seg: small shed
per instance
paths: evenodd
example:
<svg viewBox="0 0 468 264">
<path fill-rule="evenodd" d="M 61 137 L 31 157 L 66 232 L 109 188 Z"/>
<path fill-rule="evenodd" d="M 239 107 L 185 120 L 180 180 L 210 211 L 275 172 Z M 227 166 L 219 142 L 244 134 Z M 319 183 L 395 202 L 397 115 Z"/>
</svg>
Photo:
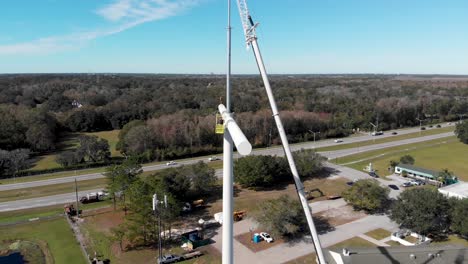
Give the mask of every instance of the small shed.
<svg viewBox="0 0 468 264">
<path fill-rule="evenodd" d="M 210 239 L 204 239 L 202 232 L 199 230 L 195 230 L 188 232 L 181 235 L 181 238 L 182 242 L 187 244 L 188 248 L 193 250 L 194 249 L 198 247 L 206 245 L 210 243 Z"/>
</svg>

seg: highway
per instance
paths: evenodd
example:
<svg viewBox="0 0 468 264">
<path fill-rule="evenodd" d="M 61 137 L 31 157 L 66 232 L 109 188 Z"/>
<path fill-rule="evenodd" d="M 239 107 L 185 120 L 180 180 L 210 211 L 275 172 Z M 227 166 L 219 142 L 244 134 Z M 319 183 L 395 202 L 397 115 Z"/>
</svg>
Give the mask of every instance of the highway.
<svg viewBox="0 0 468 264">
<path fill-rule="evenodd" d="M 0 212 L 4 212 L 31 208 L 48 206 L 57 205 L 74 202 L 76 201 L 76 197 L 75 193 L 68 193 L 64 194 L 60 194 L 51 196 L 42 197 L 27 199 L 13 201 L 0 203 Z M 78 192 L 79 197 L 86 195 L 88 193 L 101 191 L 103 189 L 96 189 L 83 191 Z"/>
<path fill-rule="evenodd" d="M 0 203 L 0 212 L 4 212 L 24 209 L 62 204 L 74 202 L 76 201 L 76 197 L 74 192 L 70 193 L 56 195 L 37 198 L 17 200 L 16 201 L 4 202 Z M 341 177 L 351 180 L 367 179 L 371 178 L 368 174 L 363 172 L 346 167 L 326 162 L 325 166 L 331 173 L 330 177 Z M 402 185 L 398 180 L 393 180 L 391 181 L 379 179 L 378 180 L 382 185 L 386 186 L 389 184 Z M 95 189 L 93 190 L 79 191 L 79 197 L 86 195 L 88 193 L 101 191 L 103 189 Z M 396 198 L 401 190 L 396 191 L 391 189 L 389 196 L 392 198 Z M 222 175 L 222 168 L 215 171 L 217 175 Z"/>
<path fill-rule="evenodd" d="M 329 159 L 332 159 L 359 153 L 374 150 L 391 147 L 414 143 L 452 136 L 455 134 L 452 132 L 448 132 L 446 133 L 436 134 L 432 135 L 390 142 L 340 150 L 323 152 L 318 152 Z M 88 174 L 35 181 L 20 183 L 0 185 L 0 191 L 28 188 L 57 184 L 68 183 L 75 181 L 73 180 L 82 181 L 102 178 L 105 176 L 100 173 L 94 173 L 92 174 Z M 349 143 L 359 142 L 371 140 L 376 137 L 366 135 L 354 137 L 346 138 L 344 143 L 336 143 L 332 140 L 319 141 L 314 147 L 314 142 L 309 142 L 291 145 L 292 151 L 298 150 L 302 148 L 307 149 L 323 147 Z M 271 148 L 255 149 L 253 150 L 252 155 L 275 155 L 281 156 L 285 155 L 281 146 L 276 146 Z M 178 161 L 173 167 L 192 164 L 201 161 L 207 162 L 207 157 L 201 157 L 188 160 Z M 143 171 L 155 171 L 168 168 L 168 166 L 164 164 L 148 165 L 143 167 Z M 398 134 L 403 134 L 412 133 L 419 130 L 413 129 L 400 130 Z M 388 133 L 377 138 L 393 137 Z M 241 156 L 236 153 L 234 158 L 238 158 Z"/>
<path fill-rule="evenodd" d="M 75 201 L 75 193 L 68 193 L 44 197 L 19 200 L 0 203 L 0 212 L 10 211 L 38 207 L 67 203 Z M 419 142 L 452 136 L 454 132 L 445 133 L 420 137 L 366 146 L 353 148 L 334 151 L 330 151 L 319 153 L 330 159 L 350 155 L 362 152 Z M 98 173 L 53 179 L 30 182 L 4 185 L 0 185 L 0 191 L 5 190 L 10 190 L 56 184 L 63 183 L 73 182 L 75 178 L 78 180 L 85 180 L 96 179 L 104 177 L 102 174 Z M 333 164 L 327 162 L 325 166 L 334 171 L 332 175 L 344 177 L 351 180 L 358 179 L 371 178 L 366 173 L 342 166 Z M 283 151 L 281 147 L 274 147 L 264 149 L 254 150 L 252 155 L 284 155 Z M 199 158 L 177 162 L 177 166 L 192 164 L 201 161 L 207 162 L 206 156 Z M 152 165 L 142 167 L 144 171 L 154 171 L 169 168 L 164 164 Z M 370 136 L 358 136 L 360 137 L 347 138 L 346 143 L 366 141 L 373 138 Z M 313 143 L 293 144 L 292 149 L 297 150 L 303 148 L 313 148 Z M 318 143 L 317 147 L 336 145 L 332 140 L 329 140 Z M 394 184 L 399 185 L 398 182 L 379 180 L 382 185 Z M 391 190 L 390 197 L 396 197 L 400 191 Z M 99 191 L 100 189 L 79 192 L 80 196 L 87 193 Z M 222 170 L 220 169 L 215 171 L 218 177 L 222 177 Z"/>
</svg>

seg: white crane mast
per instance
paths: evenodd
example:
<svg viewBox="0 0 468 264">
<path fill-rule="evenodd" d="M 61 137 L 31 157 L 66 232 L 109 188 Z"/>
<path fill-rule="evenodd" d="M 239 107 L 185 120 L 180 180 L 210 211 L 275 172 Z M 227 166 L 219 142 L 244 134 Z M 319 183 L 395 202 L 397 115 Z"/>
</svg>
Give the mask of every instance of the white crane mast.
<svg viewBox="0 0 468 264">
<path fill-rule="evenodd" d="M 303 185 L 301 181 L 292 155 L 284 128 L 280 118 L 275 99 L 269 82 L 268 77 L 260 51 L 257 41 L 255 29 L 258 24 L 254 23 L 249 13 L 246 0 L 237 0 L 237 2 L 245 36 L 247 45 L 252 47 L 260 73 L 262 77 L 272 111 L 283 146 L 284 151 L 288 161 L 295 183 L 298 195 L 300 199 L 314 243 L 315 250 L 320 264 L 325 264 L 326 262 L 323 253 L 318 235 L 312 216 L 311 209 L 306 198 Z"/>
</svg>

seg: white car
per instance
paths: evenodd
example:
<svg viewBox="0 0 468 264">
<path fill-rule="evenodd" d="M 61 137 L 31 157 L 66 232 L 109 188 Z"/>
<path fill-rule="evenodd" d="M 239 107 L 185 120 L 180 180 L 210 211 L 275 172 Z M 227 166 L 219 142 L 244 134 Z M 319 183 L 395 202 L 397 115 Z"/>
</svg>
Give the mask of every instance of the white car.
<svg viewBox="0 0 468 264">
<path fill-rule="evenodd" d="M 260 235 L 260 237 L 268 243 L 272 243 L 274 240 L 269 234 L 265 232 L 261 232 Z"/>
<path fill-rule="evenodd" d="M 209 158 L 208 161 L 216 161 L 221 159 L 215 156 L 213 156 Z"/>
<path fill-rule="evenodd" d="M 344 141 L 341 139 L 335 139 L 334 142 L 336 143 L 340 143 Z"/>
<path fill-rule="evenodd" d="M 174 161 L 170 161 L 166 163 L 166 166 L 172 166 L 178 164 Z"/>
</svg>

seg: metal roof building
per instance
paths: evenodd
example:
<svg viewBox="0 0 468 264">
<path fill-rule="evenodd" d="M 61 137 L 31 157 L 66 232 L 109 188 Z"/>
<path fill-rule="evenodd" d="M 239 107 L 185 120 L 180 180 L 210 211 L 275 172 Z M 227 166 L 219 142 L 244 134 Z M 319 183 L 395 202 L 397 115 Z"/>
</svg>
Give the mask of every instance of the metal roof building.
<svg viewBox="0 0 468 264">
<path fill-rule="evenodd" d="M 434 180 L 437 178 L 438 173 L 434 171 L 422 168 L 407 164 L 398 164 L 395 168 L 395 173 L 400 174 L 404 171 L 406 171 L 409 175 L 413 176 L 417 176 L 427 178 Z"/>
<path fill-rule="evenodd" d="M 417 246 L 409 247 L 387 247 L 365 248 L 351 248 L 346 250 L 333 251 L 335 250 L 327 250 L 327 254 L 328 264 L 391 264 L 400 263 L 423 264 L 439 264 L 468 263 L 468 248 L 461 246 L 452 246 L 447 245 L 443 246 L 427 246 L 421 247 Z"/>
<path fill-rule="evenodd" d="M 438 189 L 440 193 L 441 193 L 448 196 L 449 197 L 456 197 L 460 199 L 467 198 L 468 198 L 468 182 L 459 181 L 457 183 L 443 187 Z"/>
</svg>

